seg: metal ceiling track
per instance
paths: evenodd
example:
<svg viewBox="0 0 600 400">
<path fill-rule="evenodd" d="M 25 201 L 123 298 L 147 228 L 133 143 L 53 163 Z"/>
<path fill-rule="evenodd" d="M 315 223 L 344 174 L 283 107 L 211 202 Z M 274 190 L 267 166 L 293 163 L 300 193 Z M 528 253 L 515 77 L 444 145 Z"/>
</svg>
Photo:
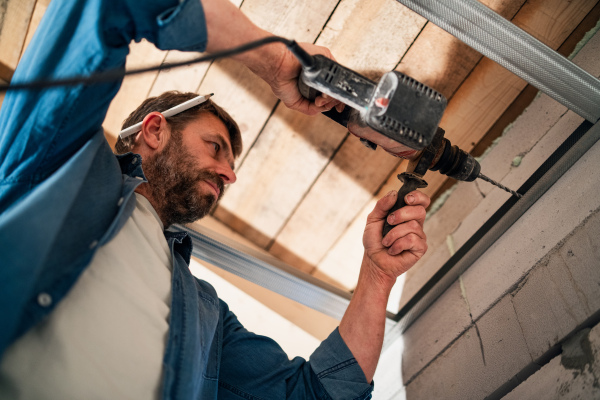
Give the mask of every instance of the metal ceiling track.
<svg viewBox="0 0 600 400">
<path fill-rule="evenodd" d="M 512 72 L 592 123 L 597 122 L 600 117 L 600 81 L 561 55 L 495 12 L 476 0 L 396 0 L 427 19 L 484 55 Z"/>
<path fill-rule="evenodd" d="M 339 320 L 341 319 L 350 301 L 351 293 L 320 280 L 291 266 L 264 252 L 261 252 L 232 240 L 209 229 L 198 226 L 193 228 L 175 225 L 175 230 L 188 232 L 193 242 L 192 255 L 197 258 L 241 277 Z M 388 317 L 393 318 L 393 313 Z"/>
</svg>

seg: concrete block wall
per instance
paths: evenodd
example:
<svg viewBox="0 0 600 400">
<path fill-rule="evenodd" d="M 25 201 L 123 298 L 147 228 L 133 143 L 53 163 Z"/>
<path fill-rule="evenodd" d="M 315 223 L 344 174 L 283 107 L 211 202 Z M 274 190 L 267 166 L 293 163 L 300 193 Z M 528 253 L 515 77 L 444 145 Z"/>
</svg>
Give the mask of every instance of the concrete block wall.
<svg viewBox="0 0 600 400">
<path fill-rule="evenodd" d="M 504 397 L 505 400 L 536 400 L 540 399 L 555 400 L 597 399 L 600 395 L 600 324 L 592 328 L 585 328 L 578 332 L 563 344 L 561 354 L 555 357 L 532 376 Z"/>
<path fill-rule="evenodd" d="M 499 398 L 529 382 L 555 360 L 567 340 L 586 327 L 591 327 L 600 321 L 600 158 L 600 142 L 596 144 L 403 334 L 401 370 L 404 396 L 408 399 L 470 399 Z M 540 95 L 482 162 L 482 172 L 512 188 L 518 188 L 574 130 L 584 120 L 545 95 Z M 407 301 L 451 255 L 452 245 L 459 249 L 510 195 L 483 182 L 459 184 L 446 203 L 426 224 L 430 251 L 407 278 L 402 301 Z M 600 35 L 595 35 L 573 61 L 595 76 L 600 76 Z M 518 168 L 510 164 L 516 156 L 523 157 Z M 386 363 L 392 362 L 389 357 L 381 359 Z M 594 392 L 595 397 L 600 399 L 600 392 Z"/>
</svg>

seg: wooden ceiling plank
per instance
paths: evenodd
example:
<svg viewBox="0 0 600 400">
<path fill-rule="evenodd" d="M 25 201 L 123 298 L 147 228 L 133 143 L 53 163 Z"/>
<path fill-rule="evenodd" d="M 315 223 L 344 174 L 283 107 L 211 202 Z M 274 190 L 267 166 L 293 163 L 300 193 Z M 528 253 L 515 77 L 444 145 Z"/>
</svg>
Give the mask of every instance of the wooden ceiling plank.
<svg viewBox="0 0 600 400">
<path fill-rule="evenodd" d="M 35 5 L 36 0 L 0 0 L 0 78 L 8 82 L 10 81 L 20 58 L 22 52 Z"/>
<path fill-rule="evenodd" d="M 361 175 L 350 167 L 356 161 L 346 157 L 353 157 L 356 153 L 353 149 L 357 146 L 363 150 L 355 138 L 348 148 L 339 150 L 332 164 L 328 160 L 345 137 L 345 129 L 335 124 L 331 125 L 325 117 L 310 118 L 317 124 L 325 124 L 317 134 L 328 137 L 328 144 L 325 148 L 307 133 L 290 121 L 286 128 L 282 122 L 282 114 L 292 115 L 280 105 L 239 170 L 238 182 L 231 187 L 222 202 L 221 207 L 229 211 L 233 210 L 242 221 L 234 221 L 230 218 L 226 223 L 236 225 L 235 229 L 244 229 L 244 225 L 258 229 L 265 236 L 261 238 L 262 246 L 283 228 L 294 211 L 301 203 L 313 184 L 324 172 L 325 167 L 329 164 L 334 172 L 341 164 L 346 173 Z M 381 74 L 393 68 L 426 21 L 393 0 L 364 1 L 346 0 L 340 4 L 317 42 L 332 49 L 337 60 L 351 68 L 366 74 Z M 354 182 L 344 183 L 342 191 L 352 196 L 355 190 L 364 191 L 363 185 L 371 183 L 371 179 L 361 179 L 359 183 Z M 331 180 L 336 173 L 326 172 L 323 179 L 327 184 L 317 184 L 319 188 L 336 186 Z M 299 226 L 306 225 L 303 215 L 311 215 L 308 205 L 295 220 Z M 390 30 L 403 33 L 395 38 L 381 33 Z M 334 226 L 344 226 L 348 224 L 348 216 L 344 215 L 342 220 Z M 381 16 L 389 18 L 391 23 L 381 24 Z M 326 203 L 318 206 L 335 208 L 336 204 Z M 298 267 L 293 256 L 285 260 Z M 280 147 L 284 143 L 290 154 Z M 217 210 L 216 216 L 222 219 L 222 214 Z M 292 148 L 286 143 L 298 143 Z M 338 236 L 328 238 L 332 243 Z M 313 205 L 321 202 L 309 200 Z M 248 194 L 252 188 L 252 199 Z M 331 197 L 327 191 L 323 196 Z M 359 211 L 363 205 L 355 206 Z M 293 126 L 296 131 L 287 130 Z M 371 194 L 377 188 L 370 188 Z"/>
<path fill-rule="evenodd" d="M 194 64 L 178 68 L 159 71 L 147 97 L 155 97 L 167 91 L 175 90 L 183 92 L 197 92 L 201 82 L 210 66 L 210 62 L 203 62 L 205 63 Z M 202 56 L 204 53 L 196 52 L 182 52 L 173 50 L 168 51 L 164 60 L 165 64 L 184 62 Z"/>
<path fill-rule="evenodd" d="M 505 69 L 485 58 L 482 67 L 478 65 L 475 69 L 481 68 L 481 72 L 474 72 L 460 88 L 464 93 L 451 101 L 452 107 L 457 103 L 457 110 L 446 110 L 445 118 L 440 125 L 448 130 L 448 123 L 453 130 L 450 137 L 452 141 L 469 151 L 478 141 L 478 136 L 484 134 L 493 123 L 520 93 L 519 78 L 511 74 L 506 75 Z M 535 0 L 523 7 L 525 15 L 516 14 L 514 22 L 518 25 L 532 27 L 534 32 L 544 31 L 545 37 L 537 37 L 555 48 L 562 43 L 570 32 L 565 26 L 570 26 L 572 31 L 596 2 L 580 1 L 575 3 L 557 0 L 545 2 Z M 362 229 L 358 228 L 364 225 L 364 220 L 375 204 L 375 199 L 369 202 L 319 264 L 318 270 L 346 284 L 358 275 L 358 271 L 340 269 L 338 265 L 354 265 L 360 256 L 354 247 L 362 236 Z M 422 191 L 431 196 L 445 183 L 447 177 L 430 171 L 426 176 L 430 186 Z M 376 197 L 381 197 L 391 189 L 397 189 L 400 185 L 395 174 L 405 171 L 405 166 L 401 165 L 390 177 Z M 477 90 L 483 80 L 485 87 L 503 88 L 511 94 L 491 95 L 483 90 Z M 489 96 L 495 100 L 503 98 L 503 106 L 495 108 L 486 98 Z M 472 117 L 491 112 L 497 114 L 485 122 L 478 118 Z M 548 28 L 554 24 L 559 27 L 560 34 Z M 488 82 L 495 75 L 502 84 Z M 471 132 L 465 136 L 460 134 L 467 129 Z M 480 130 L 475 130 L 471 125 L 478 126 Z M 458 143 L 453 136 L 459 137 Z M 353 278 L 346 279 L 349 275 Z M 539 26 L 545 29 L 535 28 Z"/>
<path fill-rule="evenodd" d="M 211 62 L 203 62 L 173 69 L 160 70 L 153 84 L 148 97 L 152 97 L 157 96 L 167 91 L 175 90 L 183 92 L 198 92 L 201 83 L 211 65 Z M 167 52 L 164 62 L 166 64 L 184 62 L 207 54 L 206 53 L 194 52 L 185 52 L 173 50 Z M 239 8 L 243 0 L 232 0 L 230 1 Z"/>
<path fill-rule="evenodd" d="M 362 238 L 368 214 L 373 210 L 378 199 L 392 190 L 399 190 L 400 183 L 395 172 L 377 192 L 375 196 L 370 199 L 339 238 L 337 242 L 333 245 L 319 262 L 317 268 L 313 273 L 315 275 L 319 274 L 324 274 L 338 281 L 349 289 L 354 288 L 356 284 L 360 270 L 360 262 L 363 255 Z M 397 170 L 405 171 L 407 162 L 404 160 Z"/>
<path fill-rule="evenodd" d="M 238 181 L 229 187 L 214 215 L 262 247 L 266 247 L 304 195 L 307 189 L 329 161 L 330 156 L 345 136 L 345 129 L 326 118 L 312 118 L 280 106 L 269 122 L 251 150 L 245 162 L 237 173 Z M 233 210 L 242 221 L 237 221 L 227 216 L 222 209 Z M 246 229 L 248 224 L 262 234 L 259 238 Z"/>
<path fill-rule="evenodd" d="M 302 256 L 306 261 L 315 267 L 367 203 L 372 199 L 373 195 L 386 179 L 390 171 L 398 165 L 400 160 L 391 156 L 380 149 L 373 151 L 366 148 L 355 137 L 349 137 L 323 172 L 278 236 L 270 252 L 284 261 L 288 261 L 289 252 Z M 362 242 L 356 242 L 357 247 Z"/>
</svg>

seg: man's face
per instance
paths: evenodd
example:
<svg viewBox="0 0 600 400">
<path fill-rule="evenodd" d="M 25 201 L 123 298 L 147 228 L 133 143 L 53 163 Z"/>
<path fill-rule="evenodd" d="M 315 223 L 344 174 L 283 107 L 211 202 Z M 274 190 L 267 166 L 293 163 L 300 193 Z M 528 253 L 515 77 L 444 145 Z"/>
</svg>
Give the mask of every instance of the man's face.
<svg viewBox="0 0 600 400">
<path fill-rule="evenodd" d="M 148 181 L 154 207 L 166 227 L 175 223 L 190 223 L 205 216 L 223 194 L 224 185 L 235 182 L 236 178 L 233 169 L 233 158 L 227 128 L 217 117 L 209 113 L 203 113 L 195 120 L 189 123 L 179 135 L 173 131 L 162 151 L 144 161 L 143 168 Z"/>
</svg>

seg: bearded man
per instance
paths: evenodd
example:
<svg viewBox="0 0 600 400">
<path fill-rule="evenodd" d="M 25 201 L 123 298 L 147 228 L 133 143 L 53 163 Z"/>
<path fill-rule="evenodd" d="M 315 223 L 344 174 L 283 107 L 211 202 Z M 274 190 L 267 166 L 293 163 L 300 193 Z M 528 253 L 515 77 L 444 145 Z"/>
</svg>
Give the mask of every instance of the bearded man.
<svg viewBox="0 0 600 400">
<path fill-rule="evenodd" d="M 0 112 L 0 257 L 0 314 L 3 324 L 0 333 L 0 397 L 4 399 L 126 398 L 145 399 L 284 399 L 369 399 L 373 376 L 382 345 L 387 299 L 397 276 L 406 271 L 426 252 L 426 242 L 422 226 L 429 199 L 417 191 L 406 196 L 408 206 L 391 214 L 387 221 L 397 226 L 383 239 L 381 233 L 384 219 L 395 201 L 395 191 L 380 200 L 369 217 L 363 240 L 365 251 L 356 291 L 340 324 L 308 359 L 290 359 L 273 340 L 246 331 L 209 283 L 193 277 L 188 269 L 192 243 L 185 233 L 169 231 L 171 224 L 190 222 L 204 216 L 221 196 L 225 185 L 235 183 L 234 160 L 241 151 L 240 130 L 228 114 L 210 100 L 168 118 L 162 112 L 197 96 L 189 93 L 169 92 L 144 102 L 127 120 L 124 127 L 141 123 L 139 132 L 117 143 L 115 157 L 100 127 L 120 82 L 77 85 L 38 91 L 8 92 Z M 130 41 L 145 38 L 165 50 L 217 51 L 267 36 L 228 1 L 210 0 L 161 1 L 53 0 L 12 79 L 16 82 L 81 75 L 124 67 Z M 282 45 L 270 45 L 235 57 L 268 83 L 287 106 L 311 115 L 338 105 L 330 99 L 318 98 L 312 103 L 301 97 L 296 88 L 300 66 Z M 328 55 L 328 50 L 305 44 L 307 50 Z"/>
</svg>

